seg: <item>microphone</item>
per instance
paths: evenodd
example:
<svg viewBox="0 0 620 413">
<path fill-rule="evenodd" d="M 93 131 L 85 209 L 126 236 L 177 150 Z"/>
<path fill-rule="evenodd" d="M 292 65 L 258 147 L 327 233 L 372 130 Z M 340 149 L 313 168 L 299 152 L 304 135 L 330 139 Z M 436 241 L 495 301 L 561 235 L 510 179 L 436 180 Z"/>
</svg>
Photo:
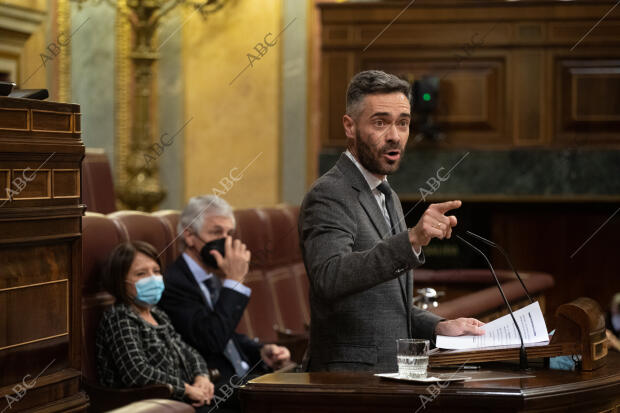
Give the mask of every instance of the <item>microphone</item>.
<svg viewBox="0 0 620 413">
<path fill-rule="evenodd" d="M 490 261 L 486 255 L 482 251 L 466 240 L 459 235 L 457 233 L 455 236 L 463 243 L 468 246 L 482 256 L 486 262 L 496 282 L 498 288 L 513 321 L 519 335 L 521 343 L 520 353 L 519 358 L 519 365 L 521 370 L 528 370 L 528 364 L 527 355 L 521 331 L 519 326 L 514 315 L 511 307 L 507 299 L 492 265 Z"/>
<path fill-rule="evenodd" d="M 526 287 L 519 274 L 514 267 L 509 257 L 507 252 L 499 245 L 487 239 L 468 230 L 466 233 L 471 236 L 486 244 L 499 250 L 506 260 L 508 264 L 517 277 L 523 288 L 530 302 L 530 303 L 534 303 L 532 299 L 527 288 Z"/>
</svg>

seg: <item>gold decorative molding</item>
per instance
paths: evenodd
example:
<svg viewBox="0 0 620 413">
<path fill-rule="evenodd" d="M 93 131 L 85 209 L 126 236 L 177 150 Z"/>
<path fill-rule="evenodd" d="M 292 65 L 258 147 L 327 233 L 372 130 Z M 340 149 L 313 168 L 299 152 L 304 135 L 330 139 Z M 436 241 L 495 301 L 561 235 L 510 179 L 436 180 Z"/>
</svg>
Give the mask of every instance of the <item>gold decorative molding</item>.
<svg viewBox="0 0 620 413">
<path fill-rule="evenodd" d="M 62 54 L 58 61 L 58 101 L 63 102 L 71 102 L 71 42 L 68 42 L 68 44 L 63 46 Z M 57 15 L 58 33 L 71 33 L 71 28 L 70 7 L 69 0 L 57 0 L 58 4 Z"/>
<path fill-rule="evenodd" d="M 115 35 L 115 49 L 116 99 L 115 103 L 116 117 L 116 144 L 117 194 L 123 208 L 151 211 L 157 208 L 166 195 L 166 190 L 159 184 L 158 159 L 159 155 L 147 157 L 155 139 L 153 134 L 156 118 L 153 113 L 157 107 L 154 68 L 159 57 L 158 48 L 154 43 L 161 19 L 181 4 L 200 12 L 204 16 L 221 9 L 228 0 L 209 0 L 205 2 L 194 0 L 121 0 L 117 1 L 105 0 L 110 5 L 116 8 Z M 81 7 L 87 0 L 73 0 Z"/>
<path fill-rule="evenodd" d="M 117 183 L 118 188 L 126 185 L 128 176 L 126 165 L 129 153 L 131 124 L 132 105 L 131 86 L 130 82 L 131 76 L 130 54 L 131 52 L 131 26 L 128 20 L 123 16 L 130 12 L 124 0 L 118 0 L 117 7 L 120 12 L 116 14 L 115 31 L 115 53 L 116 91 L 115 97 L 116 121 L 116 160 L 115 164 Z"/>
</svg>

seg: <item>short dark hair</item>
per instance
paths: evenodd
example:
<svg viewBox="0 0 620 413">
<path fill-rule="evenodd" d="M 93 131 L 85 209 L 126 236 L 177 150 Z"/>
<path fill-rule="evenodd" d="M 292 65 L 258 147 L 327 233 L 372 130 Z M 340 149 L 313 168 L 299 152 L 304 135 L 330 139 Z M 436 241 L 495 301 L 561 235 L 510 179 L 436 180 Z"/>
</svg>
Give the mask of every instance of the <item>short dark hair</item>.
<svg viewBox="0 0 620 413">
<path fill-rule="evenodd" d="M 346 114 L 352 117 L 356 116 L 359 112 L 359 105 L 363 100 L 366 95 L 375 94 L 383 94 L 401 92 L 409 99 L 410 87 L 408 82 L 394 75 L 378 70 L 368 70 L 357 73 L 351 80 L 347 88 L 346 101 Z"/>
<path fill-rule="evenodd" d="M 132 300 L 128 296 L 126 290 L 126 279 L 132 263 L 137 253 L 141 253 L 151 258 L 161 266 L 157 252 L 151 244 L 141 241 L 129 241 L 120 244 L 115 247 L 110 254 L 103 271 L 102 282 L 103 288 L 115 297 L 117 303 L 131 304 Z"/>
</svg>

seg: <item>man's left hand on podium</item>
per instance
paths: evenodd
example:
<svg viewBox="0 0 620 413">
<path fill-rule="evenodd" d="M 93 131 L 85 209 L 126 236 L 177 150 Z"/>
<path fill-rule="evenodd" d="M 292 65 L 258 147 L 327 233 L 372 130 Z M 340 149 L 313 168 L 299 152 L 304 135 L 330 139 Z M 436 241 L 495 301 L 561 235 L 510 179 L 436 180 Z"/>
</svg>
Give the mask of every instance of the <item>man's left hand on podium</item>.
<svg viewBox="0 0 620 413">
<path fill-rule="evenodd" d="M 484 329 L 482 327 L 485 323 L 473 318 L 457 318 L 459 319 L 440 321 L 435 328 L 435 334 L 438 335 L 450 336 L 471 335 L 484 335 Z"/>
</svg>

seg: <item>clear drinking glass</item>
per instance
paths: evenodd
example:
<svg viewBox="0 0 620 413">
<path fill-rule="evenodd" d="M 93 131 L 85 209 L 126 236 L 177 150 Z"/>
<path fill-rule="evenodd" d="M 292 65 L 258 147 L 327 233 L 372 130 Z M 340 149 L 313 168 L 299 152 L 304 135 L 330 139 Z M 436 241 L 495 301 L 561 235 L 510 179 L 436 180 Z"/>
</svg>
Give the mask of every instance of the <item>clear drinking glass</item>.
<svg viewBox="0 0 620 413">
<path fill-rule="evenodd" d="M 426 378 L 428 363 L 429 340 L 417 339 L 397 339 L 397 359 L 399 375 L 400 377 L 413 379 Z"/>
</svg>

